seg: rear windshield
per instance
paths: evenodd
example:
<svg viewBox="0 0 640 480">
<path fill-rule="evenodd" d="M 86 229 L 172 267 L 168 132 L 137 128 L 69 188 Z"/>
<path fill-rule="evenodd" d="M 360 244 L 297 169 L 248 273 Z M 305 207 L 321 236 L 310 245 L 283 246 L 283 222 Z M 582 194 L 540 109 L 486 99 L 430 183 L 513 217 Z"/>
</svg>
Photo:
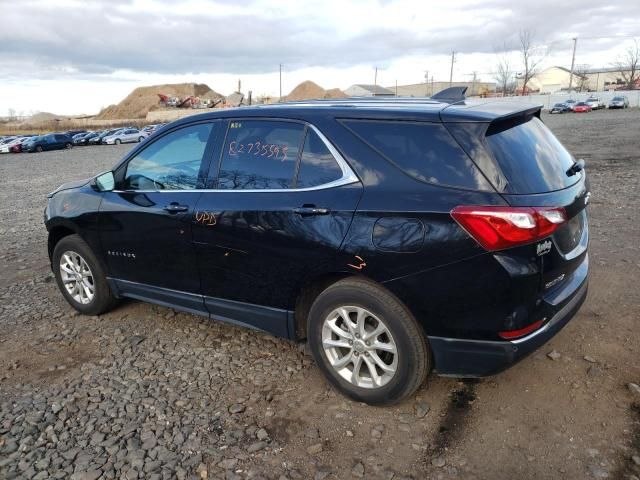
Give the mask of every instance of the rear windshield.
<svg viewBox="0 0 640 480">
<path fill-rule="evenodd" d="M 529 120 L 506 129 L 490 127 L 487 133 L 486 140 L 504 176 L 508 182 L 507 192 L 517 194 L 524 194 L 541 193 L 563 189 L 572 185 L 580 179 L 580 175 L 567 176 L 566 172 L 575 161 L 571 155 L 544 124 L 537 117 L 533 117 Z"/>
</svg>

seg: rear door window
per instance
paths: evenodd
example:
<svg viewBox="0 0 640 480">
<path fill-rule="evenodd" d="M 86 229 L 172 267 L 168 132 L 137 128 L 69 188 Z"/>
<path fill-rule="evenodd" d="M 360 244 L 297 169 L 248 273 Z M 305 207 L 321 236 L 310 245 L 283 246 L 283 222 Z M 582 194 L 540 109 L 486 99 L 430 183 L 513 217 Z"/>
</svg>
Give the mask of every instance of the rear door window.
<svg viewBox="0 0 640 480">
<path fill-rule="evenodd" d="M 309 129 L 307 133 L 301 157 L 299 170 L 296 184 L 296 188 L 308 188 L 323 185 L 337 180 L 342 177 L 342 171 L 336 160 L 325 144 L 315 131 Z"/>
<path fill-rule="evenodd" d="M 304 125 L 293 122 L 265 120 L 236 120 L 229 123 L 226 139 L 223 147 L 222 156 L 218 177 L 217 188 L 222 189 L 244 190 L 249 189 L 286 189 L 292 187 L 295 175 L 296 167 L 305 129 Z"/>
<path fill-rule="evenodd" d="M 342 122 L 362 140 L 406 174 L 420 181 L 437 185 L 457 187 L 476 190 L 493 190 L 490 185 L 469 157 L 460 147 L 442 124 L 402 121 L 389 121 L 347 120 Z"/>
<path fill-rule="evenodd" d="M 544 124 L 537 117 L 533 117 L 523 123 L 498 124 L 490 127 L 487 132 L 486 139 L 489 148 L 508 183 L 506 190 L 510 193 L 517 194 L 529 194 L 549 192 L 566 188 L 580 180 L 581 174 L 567 177 L 566 172 L 575 161 L 571 155 Z"/>
</svg>

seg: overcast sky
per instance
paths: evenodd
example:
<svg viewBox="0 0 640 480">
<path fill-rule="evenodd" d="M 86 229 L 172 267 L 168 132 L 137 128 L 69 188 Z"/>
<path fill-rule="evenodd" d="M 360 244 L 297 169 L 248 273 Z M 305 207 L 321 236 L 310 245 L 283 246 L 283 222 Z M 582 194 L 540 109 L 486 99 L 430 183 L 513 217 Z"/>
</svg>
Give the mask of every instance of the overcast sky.
<svg viewBox="0 0 640 480">
<path fill-rule="evenodd" d="M 283 94 L 308 78 L 326 88 L 345 88 L 355 83 L 374 83 L 374 66 L 378 67 L 378 83 L 384 86 L 423 82 L 426 70 L 437 80 L 449 79 L 450 51 L 457 51 L 453 80 L 469 80 L 475 70 L 481 80 L 491 81 L 496 59 L 495 52 L 505 45 L 516 48 L 519 29 L 533 30 L 540 53 L 546 53 L 545 65 L 571 65 L 572 37 L 579 37 L 576 63 L 608 67 L 640 33 L 640 0 L 541 0 L 531 1 L 507 0 L 385 0 L 375 1 L 317 0 L 308 1 L 180 0 L 0 0 L 0 115 L 6 115 L 9 108 L 18 112 L 49 111 L 61 114 L 95 113 L 101 108 L 119 101 L 137 86 L 163 83 L 202 82 L 224 95 L 233 92 L 240 77 L 243 91 L 278 96 L 278 64 L 284 64 Z M 511 59 L 517 72 L 521 65 L 515 52 Z"/>
</svg>

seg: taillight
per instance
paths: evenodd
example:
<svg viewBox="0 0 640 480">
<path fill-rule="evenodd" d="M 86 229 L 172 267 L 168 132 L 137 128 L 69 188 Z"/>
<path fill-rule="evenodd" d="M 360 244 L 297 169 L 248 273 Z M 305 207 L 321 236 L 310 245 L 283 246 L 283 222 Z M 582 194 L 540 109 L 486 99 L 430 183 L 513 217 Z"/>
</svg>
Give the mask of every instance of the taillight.
<svg viewBox="0 0 640 480">
<path fill-rule="evenodd" d="M 473 206 L 458 206 L 451 211 L 452 217 L 485 249 L 491 251 L 499 250 L 535 242 L 552 234 L 567 218 L 564 208 L 534 207 Z"/>
</svg>

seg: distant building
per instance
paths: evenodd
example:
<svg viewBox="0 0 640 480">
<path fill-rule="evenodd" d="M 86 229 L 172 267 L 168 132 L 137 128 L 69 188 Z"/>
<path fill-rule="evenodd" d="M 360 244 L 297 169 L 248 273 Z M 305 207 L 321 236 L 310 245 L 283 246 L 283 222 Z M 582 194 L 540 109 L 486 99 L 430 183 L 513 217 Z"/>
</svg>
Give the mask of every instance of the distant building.
<svg viewBox="0 0 640 480">
<path fill-rule="evenodd" d="M 493 82 L 483 82 L 479 81 L 473 82 L 452 82 L 451 84 L 447 81 L 432 82 L 386 87 L 395 94 L 397 89 L 397 96 L 416 97 L 426 97 L 431 96 L 436 93 L 450 87 L 467 87 L 466 96 L 484 95 L 488 93 L 495 92 L 497 85 Z"/>
<path fill-rule="evenodd" d="M 344 92 L 347 96 L 352 97 L 382 96 L 394 96 L 394 92 L 386 88 L 376 85 L 358 84 L 354 84 L 345 90 Z"/>
<path fill-rule="evenodd" d="M 552 66 L 541 71 L 532 76 L 527 83 L 527 88 L 528 92 L 551 93 L 568 90 L 571 76 L 570 69 L 559 66 Z M 587 81 L 586 76 L 578 74 L 575 70 L 572 85 L 574 89 L 578 90 L 580 85 Z M 523 84 L 523 79 L 521 75 L 517 77 L 518 91 L 521 91 Z"/>
<path fill-rule="evenodd" d="M 612 67 L 598 68 L 585 68 L 579 66 L 574 68 L 573 79 L 571 83 L 571 90 L 582 91 L 596 91 L 611 90 L 625 86 L 625 84 L 619 68 Z M 571 72 L 569 68 L 558 66 L 553 66 L 545 69 L 534 75 L 527 83 L 527 90 L 530 92 L 538 92 L 542 94 L 553 93 L 569 90 Z M 523 84 L 523 79 L 521 75 L 517 78 L 518 86 L 518 90 L 521 91 Z"/>
<path fill-rule="evenodd" d="M 619 68 L 611 67 L 606 68 L 588 68 L 582 72 L 587 76 L 589 84 L 589 89 L 595 91 L 613 90 L 623 88 L 627 85 L 626 84 Z M 635 87 L 640 89 L 640 84 Z"/>
</svg>

